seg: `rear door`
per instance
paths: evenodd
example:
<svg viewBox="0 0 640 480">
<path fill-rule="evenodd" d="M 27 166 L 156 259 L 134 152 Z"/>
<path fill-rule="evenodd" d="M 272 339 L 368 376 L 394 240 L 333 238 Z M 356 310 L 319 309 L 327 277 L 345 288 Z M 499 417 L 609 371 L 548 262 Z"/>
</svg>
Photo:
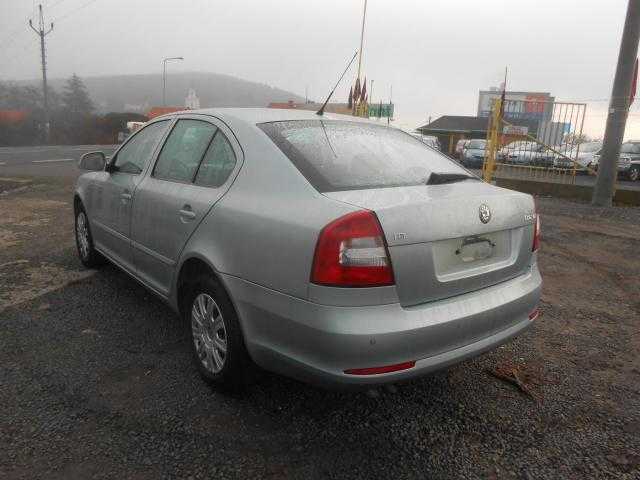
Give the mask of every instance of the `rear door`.
<svg viewBox="0 0 640 480">
<path fill-rule="evenodd" d="M 168 295 L 175 267 L 184 246 L 199 224 L 213 206 L 227 190 L 233 174 L 239 167 L 240 150 L 231 133 L 224 124 L 211 117 L 194 115 L 181 117 L 174 126 L 157 158 L 151 175 L 147 176 L 137 189 L 134 202 L 132 234 L 135 267 L 138 275 L 149 285 L 163 295 Z"/>
<path fill-rule="evenodd" d="M 141 129 L 124 144 L 117 152 L 111 162 L 111 171 L 100 172 L 100 178 L 96 179 L 94 186 L 92 206 L 92 231 L 97 247 L 126 268 L 133 271 L 133 262 L 130 239 L 131 235 L 131 208 L 133 196 L 137 186 L 141 182 L 144 172 L 169 125 L 172 120 L 165 120 L 152 123 Z"/>
</svg>

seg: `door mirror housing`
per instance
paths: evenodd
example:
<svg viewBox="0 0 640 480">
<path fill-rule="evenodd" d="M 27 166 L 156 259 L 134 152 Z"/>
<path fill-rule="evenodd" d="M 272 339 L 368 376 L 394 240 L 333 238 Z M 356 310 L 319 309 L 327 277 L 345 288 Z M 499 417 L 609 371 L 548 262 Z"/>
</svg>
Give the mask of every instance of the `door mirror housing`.
<svg viewBox="0 0 640 480">
<path fill-rule="evenodd" d="M 90 152 L 83 155 L 82 156 L 79 163 L 79 168 L 83 170 L 94 171 L 101 171 L 105 169 L 106 161 L 106 157 L 104 153 L 100 151 L 96 151 L 94 152 Z"/>
</svg>

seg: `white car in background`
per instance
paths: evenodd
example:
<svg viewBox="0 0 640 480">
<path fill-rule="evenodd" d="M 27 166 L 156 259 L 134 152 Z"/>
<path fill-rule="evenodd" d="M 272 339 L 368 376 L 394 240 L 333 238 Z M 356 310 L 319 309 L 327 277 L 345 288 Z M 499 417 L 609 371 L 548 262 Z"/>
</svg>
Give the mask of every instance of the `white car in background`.
<svg viewBox="0 0 640 480">
<path fill-rule="evenodd" d="M 530 141 L 514 141 L 501 148 L 498 153 L 498 159 L 503 162 L 518 165 L 531 165 L 548 166 L 552 164 L 555 156 L 550 150 L 542 144 Z"/>
<path fill-rule="evenodd" d="M 582 170 L 593 165 L 602 148 L 602 144 L 601 140 L 596 142 L 589 142 L 578 145 L 570 146 L 562 146 L 559 151 L 568 157 L 576 161 L 579 166 L 578 168 Z M 558 168 L 573 168 L 573 162 L 563 157 L 557 157 L 554 161 L 554 166 Z"/>
</svg>

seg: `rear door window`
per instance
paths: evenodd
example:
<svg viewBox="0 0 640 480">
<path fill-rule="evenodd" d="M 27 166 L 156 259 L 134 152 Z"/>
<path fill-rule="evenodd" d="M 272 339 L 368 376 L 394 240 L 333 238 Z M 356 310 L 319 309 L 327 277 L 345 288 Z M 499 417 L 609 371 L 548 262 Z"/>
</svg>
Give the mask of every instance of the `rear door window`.
<svg viewBox="0 0 640 480">
<path fill-rule="evenodd" d="M 226 136 L 219 130 L 218 130 L 205 155 L 196 175 L 195 182 L 198 185 L 210 187 L 218 187 L 224 184 L 236 165 L 236 158 L 233 150 Z"/>
<path fill-rule="evenodd" d="M 184 119 L 177 122 L 166 141 L 159 155 L 154 169 L 153 176 L 160 179 L 182 182 L 191 183 L 193 180 L 199 165 L 217 130 L 215 126 L 208 122 L 197 120 Z"/>
<path fill-rule="evenodd" d="M 469 174 L 448 158 L 412 136 L 397 129 L 357 122 L 326 120 L 304 120 L 266 123 L 258 125 L 275 143 L 316 189 L 322 192 L 425 184 L 432 172 Z"/>
</svg>

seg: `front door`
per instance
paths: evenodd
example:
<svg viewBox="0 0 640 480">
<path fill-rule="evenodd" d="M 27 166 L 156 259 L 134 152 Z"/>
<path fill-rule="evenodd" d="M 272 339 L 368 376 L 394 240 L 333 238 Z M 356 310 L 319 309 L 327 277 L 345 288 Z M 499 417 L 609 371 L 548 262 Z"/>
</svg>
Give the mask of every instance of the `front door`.
<svg viewBox="0 0 640 480">
<path fill-rule="evenodd" d="M 135 134 L 126 144 L 121 147 L 111 161 L 110 171 L 101 173 L 102 178 L 97 179 L 95 186 L 96 199 L 93 210 L 94 217 L 92 221 L 94 240 L 97 248 L 129 270 L 133 271 L 133 257 L 131 249 L 130 237 L 131 217 L 133 196 L 138 185 L 142 179 L 144 171 L 162 137 L 171 121 L 165 120 L 150 124 Z"/>
<path fill-rule="evenodd" d="M 146 177 L 137 189 L 134 201 L 132 233 L 135 266 L 139 277 L 161 294 L 168 295 L 175 266 L 186 243 L 199 224 L 213 206 L 222 196 L 228 187 L 229 179 L 236 166 L 236 156 L 225 132 L 227 127 L 218 127 L 206 119 L 185 118 L 177 121 L 158 156 L 152 173 Z"/>
</svg>

